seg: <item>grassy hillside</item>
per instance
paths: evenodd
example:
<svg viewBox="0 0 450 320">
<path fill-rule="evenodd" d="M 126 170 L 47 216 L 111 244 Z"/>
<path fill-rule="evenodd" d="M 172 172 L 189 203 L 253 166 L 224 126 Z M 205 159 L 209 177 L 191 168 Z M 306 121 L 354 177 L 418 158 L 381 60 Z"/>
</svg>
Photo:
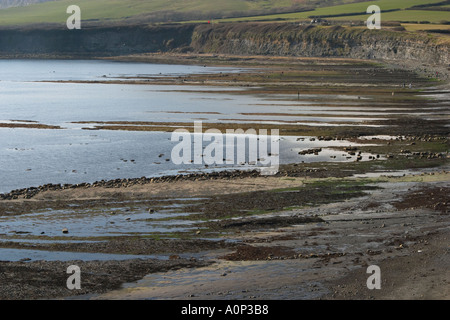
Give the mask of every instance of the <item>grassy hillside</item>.
<svg viewBox="0 0 450 320">
<path fill-rule="evenodd" d="M 417 10 L 401 10 L 403 11 L 387 12 L 382 14 L 382 18 L 386 21 L 390 21 L 409 22 L 423 22 L 440 23 L 446 21 L 450 21 L 450 12 L 433 11 Z M 359 21 L 363 21 L 367 19 L 368 15 L 359 15 L 355 16 L 351 16 L 345 17 L 346 20 Z M 336 20 L 343 19 L 342 17 L 338 17 L 329 19 Z"/>
<path fill-rule="evenodd" d="M 236 16 L 240 14 L 251 13 L 261 14 L 273 11 L 287 11 L 296 9 L 310 1 L 280 0 L 257 0 L 253 1 L 243 0 L 155 0 L 148 1 L 135 0 L 60 0 L 22 7 L 0 10 L 0 25 L 16 25 L 40 23 L 65 23 L 67 18 L 66 9 L 69 5 L 77 4 L 81 8 L 83 20 L 91 20 L 114 21 L 128 19 L 135 17 L 143 19 L 147 17 L 150 22 L 157 17 L 167 17 L 166 21 L 171 20 L 185 20 L 193 17 L 207 19 L 209 14 L 220 17 L 227 16 Z"/>
<path fill-rule="evenodd" d="M 396 21 L 405 22 L 414 21 L 419 22 L 426 21 L 433 22 L 450 21 L 450 12 L 441 10 L 441 6 L 431 7 L 420 10 L 411 10 L 416 6 L 437 4 L 444 2 L 441 0 L 379 0 L 377 1 L 367 1 L 356 3 L 332 6 L 328 7 L 318 8 L 312 11 L 282 14 L 279 14 L 241 18 L 227 19 L 221 21 L 242 21 L 246 20 L 250 21 L 273 20 L 306 20 L 312 17 L 322 17 L 331 20 L 336 20 L 365 21 L 368 17 L 366 11 L 369 5 L 378 5 L 382 11 L 382 19 L 386 21 Z M 361 13 L 361 15 L 356 14 Z"/>
<path fill-rule="evenodd" d="M 433 23 L 439 23 L 446 20 L 450 20 L 450 12 L 444 10 L 450 3 L 450 1 L 438 0 L 379 0 L 373 1 L 351 0 L 208 0 L 153 0 L 149 1 L 137 0 L 57 0 L 23 7 L 11 8 L 0 10 L 0 25 L 4 26 L 48 23 L 64 25 L 68 16 L 65 9 L 70 5 L 75 4 L 81 7 L 83 21 L 91 23 L 103 24 L 110 23 L 139 23 L 192 21 L 203 22 L 210 20 L 217 22 L 240 21 L 264 21 L 285 20 L 292 21 L 307 20 L 314 16 L 323 17 L 329 20 L 365 21 L 367 17 L 366 10 L 368 6 L 374 4 L 379 6 L 384 11 L 382 16 L 383 20 L 415 22 L 427 21 Z"/>
<path fill-rule="evenodd" d="M 27 5 L 33 4 L 50 1 L 55 1 L 53 0 L 0 0 L 0 9 L 2 9 L 12 7 L 26 6 Z"/>
</svg>

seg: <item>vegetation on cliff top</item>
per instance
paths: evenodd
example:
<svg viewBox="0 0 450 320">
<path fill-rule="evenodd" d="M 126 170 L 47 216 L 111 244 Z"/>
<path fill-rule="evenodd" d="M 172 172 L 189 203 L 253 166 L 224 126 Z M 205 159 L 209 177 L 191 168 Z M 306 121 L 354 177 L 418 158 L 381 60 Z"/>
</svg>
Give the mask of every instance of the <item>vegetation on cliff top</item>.
<svg viewBox="0 0 450 320">
<path fill-rule="evenodd" d="M 320 26 L 299 26 L 291 24 L 281 23 L 263 24 L 265 23 L 236 23 L 234 24 L 220 24 L 213 27 L 206 25 L 201 25 L 195 28 L 192 38 L 192 43 L 193 47 L 197 47 L 212 52 L 222 51 L 221 46 L 229 46 L 229 40 L 233 42 L 237 39 L 252 41 L 266 47 L 270 42 L 277 43 L 281 47 L 288 49 L 288 47 L 303 44 L 315 44 L 322 47 L 325 45 L 336 50 L 343 49 L 350 49 L 354 43 L 365 44 L 374 43 L 380 41 L 404 42 L 403 43 L 411 42 L 437 45 L 442 43 L 441 38 L 412 32 L 400 32 L 386 28 L 382 30 L 372 30 L 362 27 Z"/>
<path fill-rule="evenodd" d="M 231 0 L 224 1 L 220 0 L 154 0 L 150 1 L 132 0 L 79 0 L 75 3 L 82 9 L 82 19 L 87 23 L 105 24 L 114 23 L 141 23 L 195 21 L 206 21 L 211 20 L 228 21 L 241 20 L 245 21 L 256 20 L 306 20 L 312 17 L 327 17 L 327 19 L 359 20 L 363 21 L 367 20 L 366 10 L 369 5 L 379 5 L 383 12 L 384 19 L 399 21 L 439 22 L 449 20 L 447 7 L 450 2 L 445 0 L 380 0 L 372 1 L 350 0 Z M 52 23 L 65 25 L 67 17 L 66 9 L 69 5 L 76 4 L 71 0 L 55 0 L 31 5 L 0 10 L 0 25 L 48 24 Z"/>
</svg>

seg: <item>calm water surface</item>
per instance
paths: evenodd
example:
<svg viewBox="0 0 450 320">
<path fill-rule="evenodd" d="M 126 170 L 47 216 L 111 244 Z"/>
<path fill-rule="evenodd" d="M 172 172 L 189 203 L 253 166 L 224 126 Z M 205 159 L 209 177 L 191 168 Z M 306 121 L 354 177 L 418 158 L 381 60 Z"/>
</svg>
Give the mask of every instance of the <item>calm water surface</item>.
<svg viewBox="0 0 450 320">
<path fill-rule="evenodd" d="M 0 60 L 0 126 L 0 171 L 0 193 L 50 183 L 79 183 L 120 178 L 151 177 L 170 174 L 229 169 L 255 169 L 253 164 L 217 165 L 189 164 L 175 165 L 171 160 L 171 151 L 178 142 L 171 142 L 171 132 L 142 132 L 107 130 L 84 130 L 95 125 L 75 122 L 130 121 L 192 123 L 199 120 L 206 122 L 250 122 L 279 123 L 283 121 L 313 125 L 338 125 L 344 118 L 332 116 L 340 113 L 346 115 L 344 121 L 358 125 L 360 121 L 370 119 L 373 113 L 359 111 L 357 96 L 304 96 L 298 101 L 293 101 L 292 97 L 243 94 L 234 94 L 238 88 L 162 85 L 139 85 L 108 83 L 109 81 L 127 78 L 177 76 L 202 73 L 243 72 L 239 69 L 95 61 Z M 12 241 L 30 243 L 85 241 L 104 237 L 188 231 L 193 227 L 184 220 L 175 219 L 161 222 L 159 218 L 173 217 L 184 213 L 163 208 L 150 218 L 146 206 L 127 211 L 121 206 L 118 210 L 107 209 L 100 211 L 69 208 L 62 210 L 44 210 L 12 217 L 0 215 L 0 241 Z M 279 156 L 280 163 L 324 161 L 348 161 L 345 154 L 327 147 L 349 145 L 348 141 L 312 141 L 307 137 L 280 137 Z M 0 260 L 17 261 L 23 259 L 32 260 L 112 260 L 154 257 L 142 256 L 62 252 L 1 248 Z M 34 125 L 38 124 L 59 126 L 63 129 L 5 128 L 10 124 Z M 299 151 L 317 147 L 325 148 L 319 155 L 298 156 Z M 67 226 L 70 230 L 67 240 L 61 237 L 61 230 Z M 64 83 L 59 81 L 83 81 L 87 83 Z M 334 104 L 333 110 L 329 110 L 329 104 Z M 106 83 L 89 83 L 99 80 Z M 326 100 L 328 106 L 320 106 Z"/>
<path fill-rule="evenodd" d="M 197 120 L 208 122 L 234 121 L 239 122 L 258 122 L 275 123 L 286 120 L 305 121 L 336 126 L 343 118 L 333 118 L 329 111 L 308 101 L 286 102 L 283 96 L 273 97 L 251 95 L 233 94 L 238 88 L 228 88 L 229 93 L 218 93 L 214 91 L 226 89 L 189 86 L 182 86 L 182 92 L 178 86 L 114 84 L 110 83 L 60 83 L 51 81 L 105 81 L 121 79 L 125 77 L 161 77 L 203 73 L 242 72 L 240 69 L 193 66 L 163 65 L 98 61 L 0 60 L 0 124 L 20 123 L 25 124 L 35 123 L 61 126 L 62 130 L 45 130 L 26 128 L 0 128 L 0 192 L 8 192 L 14 189 L 41 185 L 47 183 L 70 183 L 93 182 L 97 180 L 171 174 L 188 170 L 205 170 L 204 165 L 174 165 L 170 159 L 170 153 L 175 144 L 170 139 L 172 134 L 157 132 L 103 131 L 82 130 L 90 124 L 73 123 L 83 121 L 112 121 L 193 122 Z M 295 138 L 281 138 L 280 149 L 280 163 L 299 161 L 298 151 L 312 147 L 348 144 L 344 142 L 320 143 L 298 142 Z M 329 161 L 332 155 L 336 156 L 335 161 L 346 161 L 340 152 L 330 151 L 315 157 L 304 156 L 303 161 Z M 341 96 L 338 102 L 347 108 L 355 105 L 355 97 Z M 368 115 L 356 114 L 349 114 L 345 121 L 352 122 L 356 125 Z M 295 117 L 269 115 L 276 108 L 276 113 L 295 114 Z M 240 168 L 244 167 L 253 168 L 248 165 L 235 165 Z"/>
</svg>

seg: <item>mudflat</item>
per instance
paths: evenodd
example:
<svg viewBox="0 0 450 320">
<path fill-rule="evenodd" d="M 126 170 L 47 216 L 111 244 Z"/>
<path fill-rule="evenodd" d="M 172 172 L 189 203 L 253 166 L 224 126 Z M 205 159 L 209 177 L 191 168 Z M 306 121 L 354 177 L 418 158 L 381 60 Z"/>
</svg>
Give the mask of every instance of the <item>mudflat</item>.
<svg viewBox="0 0 450 320">
<path fill-rule="evenodd" d="M 282 129 L 281 134 L 324 140 L 347 139 L 362 145 L 355 149 L 335 148 L 350 157 L 348 162 L 293 163 L 282 165 L 275 176 L 262 176 L 254 171 L 240 171 L 157 178 L 145 177 L 62 186 L 50 185 L 13 191 L 0 197 L 0 218 L 23 222 L 0 236 L 0 248 L 21 259 L 0 258 L 0 299 L 357 299 L 448 299 L 449 295 L 449 218 L 448 115 L 441 109 L 448 101 L 446 83 L 428 79 L 407 71 L 376 66 L 359 61 L 323 60 L 328 67 L 318 67 L 320 60 L 252 59 L 253 66 L 265 66 L 269 69 L 262 73 L 234 75 L 235 79 L 223 83 L 225 76 L 197 75 L 187 79 L 163 79 L 169 83 L 200 81 L 204 84 L 241 86 L 247 84 L 260 86 L 260 92 L 296 95 L 299 87 L 302 93 L 311 94 L 343 93 L 353 95 L 360 93 L 374 97 L 388 109 L 404 107 L 421 108 L 422 112 L 410 112 L 410 108 L 396 114 L 357 126 L 346 125 L 333 127 L 286 124 L 272 126 Z M 157 124 L 97 123 L 94 130 L 158 130 Z M 77 265 L 81 270 L 81 290 L 69 290 L 66 285 L 67 267 Z M 381 289 L 369 290 L 367 267 L 377 265 L 381 271 Z M 410 91 L 400 83 L 407 76 L 423 89 Z M 225 65 L 249 63 L 234 57 L 222 61 Z M 352 77 L 363 78 L 349 86 L 342 85 Z M 369 151 L 372 157 L 360 161 L 359 155 Z M 83 254 L 95 254 L 97 258 L 83 259 Z M 378 86 L 365 86 L 376 77 Z M 427 92 L 439 95 L 439 99 L 428 98 Z M 211 57 L 200 57 L 197 61 L 210 62 Z M 332 80 L 328 68 L 338 72 Z M 59 255 L 65 259 L 49 259 L 53 254 Z"/>
<path fill-rule="evenodd" d="M 446 299 L 448 295 L 448 210 L 449 172 L 440 170 L 413 175 L 372 178 L 361 185 L 361 178 L 307 181 L 303 179 L 265 178 L 247 178 L 236 181 L 193 181 L 186 183 L 171 182 L 163 183 L 156 188 L 151 184 L 128 190 L 116 189 L 113 193 L 100 189 L 73 193 L 71 198 L 64 192 L 45 192 L 34 200 L 14 200 L 32 206 L 31 202 L 52 207 L 60 195 L 67 204 L 89 203 L 91 210 L 94 201 L 116 199 L 119 194 L 128 199 L 132 195 L 147 194 L 148 198 L 164 194 L 205 199 L 196 207 L 207 208 L 203 215 L 207 216 L 210 209 L 219 220 L 196 221 L 197 229 L 175 235 L 158 238 L 134 236 L 109 238 L 104 242 L 82 243 L 38 243 L 2 242 L 2 247 L 7 248 L 55 251 L 155 255 L 153 259 L 138 259 L 119 261 L 33 261 L 1 262 L 3 284 L 1 294 L 3 299 L 79 297 L 85 299 L 359 299 Z M 239 203 L 249 201 L 256 194 L 272 189 L 273 198 L 259 205 L 257 212 L 232 218 L 226 216 L 238 211 Z M 82 289 L 75 292 L 65 288 L 66 268 L 74 263 L 82 269 Z M 369 265 L 379 265 L 382 271 L 382 290 L 369 290 L 365 284 L 369 275 L 365 272 Z M 282 202 L 304 192 L 305 207 L 276 209 L 271 201 Z M 331 195 L 327 185 L 332 185 L 335 195 Z M 216 205 L 223 199 L 225 204 Z M 315 192 L 310 194 L 312 184 Z"/>
</svg>

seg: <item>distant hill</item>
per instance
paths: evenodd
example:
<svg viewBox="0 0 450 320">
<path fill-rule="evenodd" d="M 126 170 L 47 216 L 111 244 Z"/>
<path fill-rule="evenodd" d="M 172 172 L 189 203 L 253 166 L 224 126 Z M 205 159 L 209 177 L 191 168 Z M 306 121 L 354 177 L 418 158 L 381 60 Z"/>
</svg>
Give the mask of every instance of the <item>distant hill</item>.
<svg viewBox="0 0 450 320">
<path fill-rule="evenodd" d="M 205 20 L 223 18 L 241 17 L 249 15 L 274 14 L 311 10 L 315 8 L 315 4 L 329 2 L 324 0 L 144 0 L 25 0 L 0 0 L 0 15 L 0 25 L 48 24 L 64 24 L 67 18 L 66 10 L 68 6 L 75 4 L 81 8 L 82 20 L 100 23 L 122 22 L 131 24 L 136 23 L 167 22 L 197 20 Z M 357 0 L 332 0 L 338 2 L 359 1 Z"/>
<path fill-rule="evenodd" d="M 0 0 L 0 9 L 4 9 L 12 7 L 28 6 L 29 5 L 39 3 L 51 1 L 56 1 L 54 0 Z"/>
<path fill-rule="evenodd" d="M 75 4 L 81 8 L 81 17 L 84 26 L 91 25 L 103 26 L 108 25 L 133 25 L 154 23 L 197 22 L 276 21 L 311 21 L 311 17 L 318 17 L 328 19 L 352 20 L 362 22 L 367 19 L 366 12 L 368 5 L 375 4 L 382 8 L 384 21 L 443 23 L 448 20 L 448 7 L 450 3 L 448 0 L 299 0 L 76 0 L 0 0 L 0 26 L 49 25 L 65 26 L 68 16 L 66 11 L 68 6 Z"/>
</svg>

